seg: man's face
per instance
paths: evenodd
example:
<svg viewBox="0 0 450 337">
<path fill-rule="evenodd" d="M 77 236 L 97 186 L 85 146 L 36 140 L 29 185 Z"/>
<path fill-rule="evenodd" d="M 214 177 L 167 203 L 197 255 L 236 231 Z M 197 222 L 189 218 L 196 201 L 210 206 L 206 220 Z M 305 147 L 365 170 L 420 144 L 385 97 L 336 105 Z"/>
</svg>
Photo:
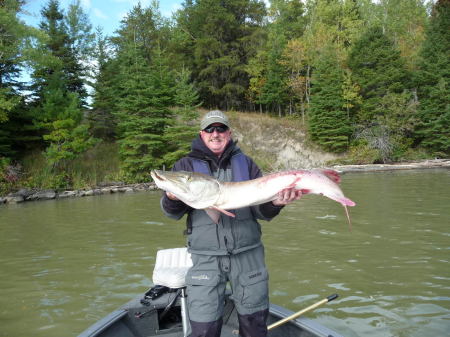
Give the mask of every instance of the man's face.
<svg viewBox="0 0 450 337">
<path fill-rule="evenodd" d="M 201 138 L 205 144 L 215 155 L 220 156 L 224 151 L 226 146 L 231 138 L 231 131 L 228 127 L 227 130 L 223 132 L 219 132 L 218 130 L 214 129 L 214 131 L 210 133 L 206 132 L 205 130 L 201 130 L 200 133 Z M 220 123 L 214 123 L 210 125 L 205 129 L 215 126 L 219 126 L 226 127 Z"/>
</svg>

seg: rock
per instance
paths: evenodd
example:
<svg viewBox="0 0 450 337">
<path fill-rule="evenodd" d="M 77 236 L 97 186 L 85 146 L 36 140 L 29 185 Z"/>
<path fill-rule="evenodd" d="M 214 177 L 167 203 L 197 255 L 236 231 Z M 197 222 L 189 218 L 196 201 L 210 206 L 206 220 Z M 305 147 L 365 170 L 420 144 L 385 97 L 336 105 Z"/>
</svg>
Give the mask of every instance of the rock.
<svg viewBox="0 0 450 337">
<path fill-rule="evenodd" d="M 102 193 L 101 189 L 96 188 L 98 189 L 93 189 L 93 195 L 101 195 Z"/>
<path fill-rule="evenodd" d="M 73 197 L 77 196 L 77 192 L 75 191 L 64 191 L 58 194 L 58 198 L 62 198 Z"/>
<path fill-rule="evenodd" d="M 0 197 L 0 204 L 6 203 L 6 198 L 2 197 Z"/>
<path fill-rule="evenodd" d="M 37 192 L 37 190 L 29 189 L 20 189 L 20 190 L 14 193 L 11 193 L 10 196 L 17 197 L 24 197 L 22 198 L 27 199 L 32 195 Z"/>
<path fill-rule="evenodd" d="M 125 193 L 134 192 L 133 188 L 129 187 L 119 187 L 115 189 L 115 192 Z"/>
<path fill-rule="evenodd" d="M 93 196 L 94 195 L 94 191 L 92 190 L 87 190 L 86 192 L 85 190 L 84 196 Z"/>
<path fill-rule="evenodd" d="M 48 200 L 55 199 L 57 195 L 56 191 L 54 190 L 43 190 L 35 193 L 26 198 L 27 201 L 42 200 Z"/>
<path fill-rule="evenodd" d="M 77 196 L 80 197 L 84 197 L 86 192 L 85 190 L 78 190 L 77 192 Z"/>
<path fill-rule="evenodd" d="M 9 195 L 5 197 L 6 202 L 9 203 L 20 203 L 26 200 L 25 199 L 23 196 L 19 195 Z"/>
</svg>

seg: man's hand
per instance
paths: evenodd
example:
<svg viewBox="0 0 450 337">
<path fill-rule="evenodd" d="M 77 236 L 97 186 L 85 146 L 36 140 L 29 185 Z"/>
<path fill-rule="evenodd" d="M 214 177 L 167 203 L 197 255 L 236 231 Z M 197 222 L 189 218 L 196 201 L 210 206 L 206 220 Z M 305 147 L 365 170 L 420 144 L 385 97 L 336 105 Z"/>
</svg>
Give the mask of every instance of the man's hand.
<svg viewBox="0 0 450 337">
<path fill-rule="evenodd" d="M 289 188 L 283 190 L 278 193 L 278 198 L 272 201 L 272 203 L 276 206 L 283 206 L 293 202 L 294 201 L 300 199 L 302 195 L 302 192 L 293 188 Z"/>
<path fill-rule="evenodd" d="M 172 200 L 177 201 L 179 200 L 175 195 L 169 192 L 166 192 L 167 197 Z"/>
</svg>

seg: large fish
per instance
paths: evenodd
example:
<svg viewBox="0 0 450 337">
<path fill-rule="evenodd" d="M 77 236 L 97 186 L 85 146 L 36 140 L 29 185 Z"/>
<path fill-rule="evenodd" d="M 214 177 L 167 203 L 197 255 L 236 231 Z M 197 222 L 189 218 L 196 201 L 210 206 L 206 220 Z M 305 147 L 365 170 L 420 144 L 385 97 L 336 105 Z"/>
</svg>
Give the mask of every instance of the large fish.
<svg viewBox="0 0 450 337">
<path fill-rule="evenodd" d="M 275 200 L 280 192 L 286 189 L 293 188 L 305 194 L 316 194 L 325 196 L 343 205 L 351 228 L 351 221 L 348 213 L 347 206 L 356 206 L 353 201 L 345 197 L 338 185 L 340 181 L 340 175 L 334 170 L 296 170 L 274 173 L 256 179 L 240 182 L 220 182 L 210 176 L 198 173 L 183 171 L 168 171 L 152 170 L 151 175 L 157 186 L 161 189 L 171 193 L 186 204 L 196 209 L 204 209 L 217 224 L 221 213 L 234 217 L 230 210 L 256 205 Z"/>
</svg>

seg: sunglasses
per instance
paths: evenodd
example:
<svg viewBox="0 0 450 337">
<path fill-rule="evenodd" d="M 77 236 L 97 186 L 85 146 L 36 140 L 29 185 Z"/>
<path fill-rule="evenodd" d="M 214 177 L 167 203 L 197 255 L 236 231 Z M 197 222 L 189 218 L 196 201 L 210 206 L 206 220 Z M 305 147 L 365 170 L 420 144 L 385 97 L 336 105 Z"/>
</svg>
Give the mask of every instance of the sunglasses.
<svg viewBox="0 0 450 337">
<path fill-rule="evenodd" d="M 229 128 L 228 127 L 224 125 L 219 125 L 221 126 L 210 126 L 202 130 L 208 133 L 213 133 L 215 131 L 219 132 L 217 133 L 222 133 L 226 132 Z"/>
</svg>

